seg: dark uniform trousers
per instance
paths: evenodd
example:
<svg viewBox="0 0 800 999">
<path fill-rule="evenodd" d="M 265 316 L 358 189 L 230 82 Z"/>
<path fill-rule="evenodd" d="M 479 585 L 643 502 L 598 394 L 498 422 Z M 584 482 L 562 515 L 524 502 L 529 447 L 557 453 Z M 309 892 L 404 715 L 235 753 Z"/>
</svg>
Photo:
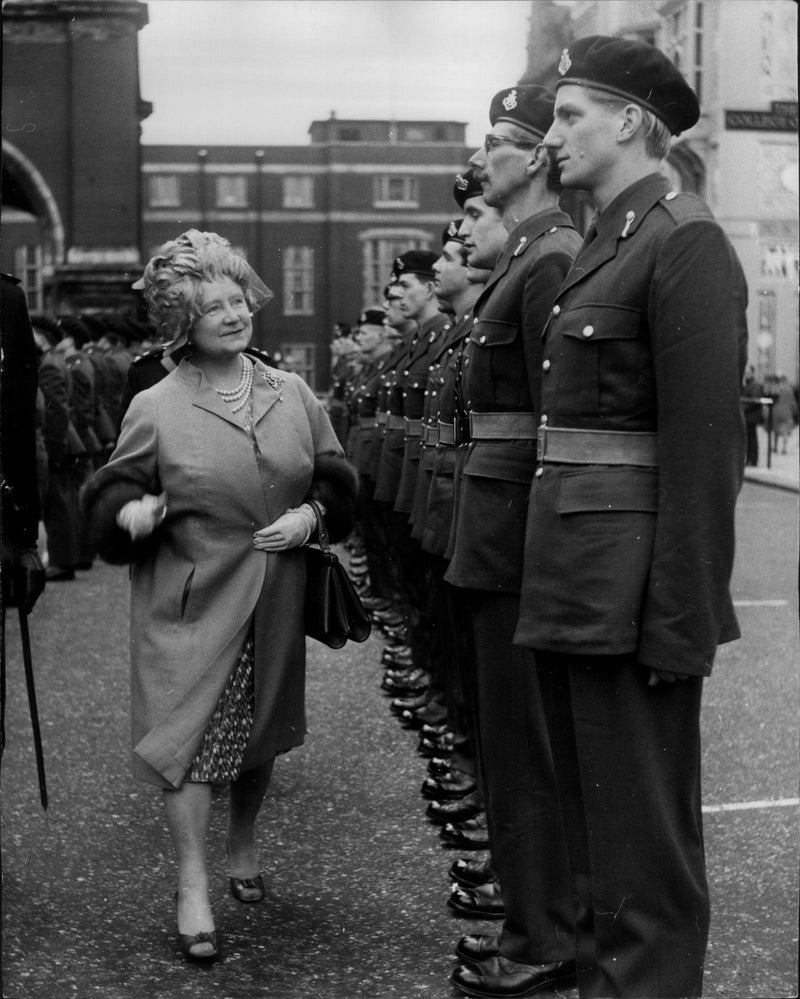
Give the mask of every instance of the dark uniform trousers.
<svg viewBox="0 0 800 999">
<path fill-rule="evenodd" d="M 739 636 L 728 588 L 734 552 L 734 508 L 741 480 L 744 436 L 738 395 L 746 351 L 746 284 L 730 242 L 699 199 L 670 191 L 665 177 L 654 173 L 630 186 L 597 218 L 597 236 L 583 247 L 557 295 L 543 338 L 545 373 L 539 461 L 530 496 L 520 618 L 515 640 L 535 652 L 579 908 L 577 939 L 581 999 L 612 996 L 665 997 L 700 996 L 709 914 L 701 828 L 699 723 L 702 677 L 710 673 L 717 645 Z M 647 685 L 650 668 L 690 675 L 688 680 Z"/>
<path fill-rule="evenodd" d="M 42 510 L 46 533 L 49 565 L 70 570 L 79 562 L 78 531 L 79 533 L 77 459 L 85 450 L 70 419 L 70 405 L 72 393 L 72 377 L 63 355 L 51 349 L 43 355 L 39 368 L 39 383 L 45 398 L 44 438 L 48 457 L 48 489 L 42 500 Z"/>
<path fill-rule="evenodd" d="M 462 393 L 470 413 L 497 415 L 520 428 L 518 438 L 500 428 L 497 439 L 477 439 L 469 446 L 460 486 L 453 558 L 446 578 L 463 592 L 471 618 L 475 649 L 479 756 L 493 864 L 499 878 L 506 914 L 499 945 L 502 956 L 528 965 L 572 959 L 575 899 L 533 656 L 512 644 L 518 615 L 528 495 L 536 464 L 535 434 L 542 374 L 541 337 L 556 290 L 568 271 L 581 240 L 567 216 L 554 207 L 524 220 L 512 233 L 474 309 L 476 318 L 463 371 Z"/>
<path fill-rule="evenodd" d="M 648 671 L 637 665 L 635 656 L 592 657 L 539 651 L 535 654 L 571 863 L 580 900 L 575 934 L 580 996 L 681 997 L 701 995 L 710 914 L 702 832 L 699 717 L 703 678 L 697 676 L 648 688 Z M 626 760 L 624 779 L 619 771 L 619 760 Z"/>
</svg>

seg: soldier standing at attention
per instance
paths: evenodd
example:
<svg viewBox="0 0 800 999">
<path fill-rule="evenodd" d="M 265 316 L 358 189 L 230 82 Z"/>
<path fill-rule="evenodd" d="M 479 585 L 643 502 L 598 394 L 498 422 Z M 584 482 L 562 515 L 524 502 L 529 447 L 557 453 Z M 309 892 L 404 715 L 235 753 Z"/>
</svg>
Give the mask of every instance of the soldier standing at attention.
<svg viewBox="0 0 800 999">
<path fill-rule="evenodd" d="M 587 191 L 599 212 L 552 308 L 544 336 L 544 378 L 537 468 L 530 501 L 517 643 L 534 649 L 579 907 L 575 941 L 580 997 L 699 997 L 710 916 L 701 820 L 700 712 L 703 677 L 710 674 L 717 645 L 739 637 L 729 591 L 734 552 L 734 511 L 744 460 L 744 429 L 739 399 L 746 344 L 746 283 L 729 239 L 698 197 L 674 192 L 658 168 L 674 136 L 693 126 L 700 118 L 697 97 L 671 61 L 655 47 L 627 39 L 590 35 L 562 50 L 556 87 L 555 121 L 543 140 L 559 164 L 563 186 Z"/>
<path fill-rule="evenodd" d="M 460 484 L 453 556 L 445 579 L 461 589 L 470 613 L 475 648 L 479 753 L 492 857 L 506 913 L 500 936 L 466 936 L 458 943 L 457 954 L 480 963 L 477 968 L 460 967 L 451 976 L 455 986 L 470 995 L 529 995 L 541 989 L 575 983 L 572 940 L 575 912 L 569 866 L 543 712 L 531 651 L 512 644 L 518 618 L 528 496 L 536 465 L 536 441 L 542 377 L 542 334 L 558 287 L 567 273 L 581 241 L 568 216 L 558 208 L 559 188 L 543 138 L 553 119 L 554 94 L 538 86 L 519 86 L 496 93 L 490 108 L 491 132 L 469 162 L 482 185 L 485 204 L 499 209 L 509 238 L 474 308 L 475 318 L 461 387 L 469 413 L 471 441 Z M 497 888 L 490 885 L 458 888 L 453 901 L 462 908 L 480 911 Z"/>
</svg>

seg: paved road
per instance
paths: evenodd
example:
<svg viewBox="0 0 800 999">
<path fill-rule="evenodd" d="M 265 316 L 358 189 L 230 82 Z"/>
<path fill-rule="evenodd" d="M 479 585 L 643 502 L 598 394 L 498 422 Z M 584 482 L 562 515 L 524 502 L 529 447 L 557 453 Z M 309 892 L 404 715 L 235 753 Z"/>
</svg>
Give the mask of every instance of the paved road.
<svg viewBox="0 0 800 999">
<path fill-rule="evenodd" d="M 309 658 L 309 739 L 305 747 L 280 758 L 260 829 L 260 849 L 268 886 L 265 904 L 243 908 L 225 893 L 223 800 L 216 803 L 211 839 L 215 911 L 226 959 L 209 970 L 186 965 L 177 954 L 174 938 L 173 865 L 157 791 L 132 781 L 127 764 L 126 570 L 101 565 L 75 583 L 50 586 L 33 616 L 35 656 L 52 804 L 45 815 L 39 806 L 16 630 L 9 626 L 8 744 L 2 770 L 3 957 L 4 995 L 13 999 L 171 999 L 177 997 L 304 999 L 453 999 L 447 980 L 452 946 L 460 933 L 497 925 L 453 919 L 448 912 L 446 870 L 455 855 L 441 849 L 417 791 L 426 769 L 414 750 L 415 736 L 397 727 L 379 690 L 379 640 L 335 654 L 314 645 Z M 721 650 L 714 678 L 707 685 L 704 711 L 706 835 L 714 909 L 705 994 L 736 999 L 797 995 L 798 806 L 797 495 L 748 483 L 742 492 L 735 594 L 745 638 Z"/>
</svg>

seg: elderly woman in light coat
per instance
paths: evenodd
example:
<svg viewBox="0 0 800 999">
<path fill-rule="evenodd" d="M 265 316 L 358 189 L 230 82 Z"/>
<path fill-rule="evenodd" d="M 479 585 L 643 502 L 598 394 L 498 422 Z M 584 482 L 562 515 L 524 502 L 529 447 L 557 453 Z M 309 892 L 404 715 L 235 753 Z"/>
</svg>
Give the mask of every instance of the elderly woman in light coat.
<svg viewBox="0 0 800 999">
<path fill-rule="evenodd" d="M 333 539 L 349 532 L 357 483 L 322 407 L 300 376 L 267 367 L 242 353 L 252 337 L 251 315 L 272 296 L 242 257 L 217 235 L 191 230 L 161 249 L 138 284 L 144 291 L 152 321 L 167 337 L 188 338 L 192 351 L 168 377 L 134 398 L 108 465 L 96 473 L 83 497 L 99 552 L 109 562 L 131 564 L 131 684 L 133 771 L 136 777 L 163 788 L 167 820 L 178 858 L 178 939 L 186 958 L 209 961 L 219 954 L 209 898 L 205 851 L 213 782 L 231 781 L 227 844 L 231 892 L 241 902 L 261 901 L 263 888 L 255 846 L 254 823 L 266 791 L 275 757 L 304 741 L 304 558 L 301 548 L 316 527 L 309 498 L 321 503 Z"/>
</svg>

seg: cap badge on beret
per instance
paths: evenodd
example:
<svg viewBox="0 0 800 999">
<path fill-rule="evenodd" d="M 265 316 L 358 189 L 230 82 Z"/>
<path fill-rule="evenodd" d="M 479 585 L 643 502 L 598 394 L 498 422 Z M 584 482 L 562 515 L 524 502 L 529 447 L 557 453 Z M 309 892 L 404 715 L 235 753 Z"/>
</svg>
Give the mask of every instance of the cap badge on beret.
<svg viewBox="0 0 800 999">
<path fill-rule="evenodd" d="M 402 258 L 403 257 L 398 256 L 395 261 L 395 270 L 401 271 L 405 269 L 405 263 Z"/>
<path fill-rule="evenodd" d="M 559 63 L 557 68 L 560 75 L 566 74 L 570 68 L 572 64 L 569 54 L 568 48 L 565 47 L 562 52 Z"/>
<path fill-rule="evenodd" d="M 453 237 L 457 235 L 459 230 L 459 225 L 455 221 L 451 221 L 448 225 L 447 230 L 447 235 Z"/>
<path fill-rule="evenodd" d="M 469 184 L 468 178 L 461 174 L 457 174 L 455 181 L 455 186 L 458 190 L 463 191 L 467 189 Z"/>
<path fill-rule="evenodd" d="M 510 111 L 517 107 L 517 89 L 512 89 L 508 95 L 501 101 L 506 111 Z"/>
</svg>

